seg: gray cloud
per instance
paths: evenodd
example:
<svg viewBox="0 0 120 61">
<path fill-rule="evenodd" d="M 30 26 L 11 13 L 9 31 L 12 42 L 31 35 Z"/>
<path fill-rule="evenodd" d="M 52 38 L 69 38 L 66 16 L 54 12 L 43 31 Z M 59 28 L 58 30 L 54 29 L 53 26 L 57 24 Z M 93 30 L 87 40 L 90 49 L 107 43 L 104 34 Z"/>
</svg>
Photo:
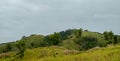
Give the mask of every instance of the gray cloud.
<svg viewBox="0 0 120 61">
<path fill-rule="evenodd" d="M 79 28 L 88 29 L 92 31 L 95 31 L 102 32 L 106 30 L 111 30 L 117 34 L 120 34 L 120 30 L 118 26 L 119 26 L 120 20 L 120 7 L 119 9 L 120 4 L 120 0 L 0 0 L 0 38 L 0 43 L 5 42 L 14 41 L 21 38 L 24 35 L 29 35 L 34 33 L 39 34 L 44 34 L 44 35 L 52 33 L 55 31 L 59 31 L 64 30 L 70 28 Z"/>
</svg>

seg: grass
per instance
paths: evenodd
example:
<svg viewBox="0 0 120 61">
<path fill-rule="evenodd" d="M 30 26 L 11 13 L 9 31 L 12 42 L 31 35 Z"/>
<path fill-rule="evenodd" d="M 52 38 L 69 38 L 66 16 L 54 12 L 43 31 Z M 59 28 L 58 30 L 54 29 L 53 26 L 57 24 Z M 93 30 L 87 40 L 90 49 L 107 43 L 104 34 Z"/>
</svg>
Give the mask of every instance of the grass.
<svg viewBox="0 0 120 61">
<path fill-rule="evenodd" d="M 91 50 L 89 50 L 85 52 L 83 52 L 79 54 L 74 55 L 70 55 L 59 57 L 53 57 L 43 58 L 39 60 L 42 61 L 120 61 L 120 57 L 119 59 L 120 55 L 120 46 L 111 46 L 104 48 L 100 48 L 96 50 L 97 49 L 93 50 L 95 49 Z"/>
<path fill-rule="evenodd" d="M 28 49 L 25 51 L 25 55 L 23 59 L 21 60 L 26 61 L 120 61 L 120 45 L 115 45 L 110 46 L 101 48 L 98 47 L 97 49 L 97 47 L 89 50 L 87 51 L 79 52 L 75 50 L 68 50 L 62 47 L 55 46 L 49 47 L 45 47 L 32 49 Z M 8 58 L 2 57 L 4 58 L 0 58 L 0 61 L 11 61 L 9 60 L 14 59 L 14 61 L 21 61 L 18 59 L 13 58 L 15 57 L 6 57 Z M 9 54 L 12 55 L 13 55 L 13 53 Z"/>
</svg>

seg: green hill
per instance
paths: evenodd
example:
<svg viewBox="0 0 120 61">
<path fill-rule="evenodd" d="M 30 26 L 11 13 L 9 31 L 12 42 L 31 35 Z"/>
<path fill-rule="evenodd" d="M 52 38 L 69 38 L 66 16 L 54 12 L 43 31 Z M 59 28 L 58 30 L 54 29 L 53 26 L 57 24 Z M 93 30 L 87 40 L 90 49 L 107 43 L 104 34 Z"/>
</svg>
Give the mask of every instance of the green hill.
<svg viewBox="0 0 120 61">
<path fill-rule="evenodd" d="M 100 61 L 100 60 L 104 61 L 108 60 L 110 61 L 114 61 L 118 59 L 118 57 L 117 52 L 119 55 L 119 52 L 118 51 L 120 46 L 117 44 L 120 44 L 120 36 L 115 34 L 111 31 L 105 31 L 104 33 L 94 32 L 86 30 L 84 30 L 80 28 L 81 29 L 69 29 L 64 31 L 58 32 L 54 32 L 53 34 L 45 35 L 47 36 L 41 35 L 33 34 L 29 36 L 24 36 L 19 40 L 18 40 L 15 42 L 11 42 L 0 44 L 0 61 L 11 61 L 9 60 L 16 61 L 22 60 L 25 61 Z M 116 57 L 114 58 L 112 54 L 115 54 Z M 114 46 L 108 46 L 110 45 L 116 45 Z M 110 59 L 107 58 L 109 57 Z M 115 50 L 112 50 L 113 49 Z"/>
<path fill-rule="evenodd" d="M 18 40 L 15 42 L 11 42 L 0 44 L 0 53 L 8 52 L 9 50 L 6 49 L 10 48 L 10 51 L 16 51 L 17 50 L 16 45 L 17 42 L 21 41 L 25 41 L 26 48 L 31 48 L 40 47 L 42 45 L 44 37 L 43 35 L 36 35 L 35 34 L 28 36 L 29 37 L 24 36 L 19 40 Z M 35 46 L 31 46 L 31 44 L 33 45 Z"/>
</svg>

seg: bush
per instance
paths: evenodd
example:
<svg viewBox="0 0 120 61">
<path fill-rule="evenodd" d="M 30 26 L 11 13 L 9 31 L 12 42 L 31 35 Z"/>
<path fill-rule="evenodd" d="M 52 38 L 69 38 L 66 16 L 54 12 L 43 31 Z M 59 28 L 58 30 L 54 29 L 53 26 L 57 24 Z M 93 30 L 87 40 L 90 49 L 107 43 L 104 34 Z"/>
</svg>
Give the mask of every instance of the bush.
<svg viewBox="0 0 120 61">
<path fill-rule="evenodd" d="M 76 40 L 76 42 L 79 46 L 79 50 L 87 50 L 91 48 L 96 47 L 98 44 L 98 39 L 96 37 L 90 36 L 84 36 L 86 37 L 81 37 L 81 38 Z"/>
</svg>

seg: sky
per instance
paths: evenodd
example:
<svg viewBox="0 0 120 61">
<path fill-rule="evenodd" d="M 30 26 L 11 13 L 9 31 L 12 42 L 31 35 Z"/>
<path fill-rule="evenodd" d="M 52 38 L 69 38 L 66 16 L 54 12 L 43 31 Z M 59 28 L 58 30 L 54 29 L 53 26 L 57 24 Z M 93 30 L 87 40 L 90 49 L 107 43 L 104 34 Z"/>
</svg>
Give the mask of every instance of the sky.
<svg viewBox="0 0 120 61">
<path fill-rule="evenodd" d="M 120 23 L 120 0 L 0 0 L 0 43 L 2 43 L 14 41 L 18 40 L 23 36 L 25 35 L 26 36 L 33 34 L 39 34 L 46 35 L 56 32 L 62 31 L 67 29 L 80 28 L 87 29 L 91 31 L 100 32 L 108 31 L 112 30 L 115 34 L 120 34 L 120 27 L 119 29 Z"/>
</svg>

